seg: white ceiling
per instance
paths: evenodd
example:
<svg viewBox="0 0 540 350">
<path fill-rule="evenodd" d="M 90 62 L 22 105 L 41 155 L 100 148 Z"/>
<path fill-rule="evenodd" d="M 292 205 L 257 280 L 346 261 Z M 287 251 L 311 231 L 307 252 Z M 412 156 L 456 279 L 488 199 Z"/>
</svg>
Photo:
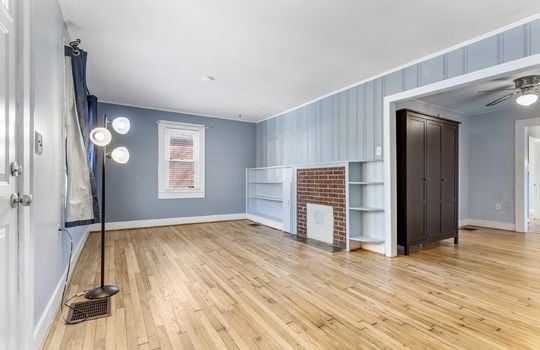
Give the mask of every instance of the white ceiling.
<svg viewBox="0 0 540 350">
<path fill-rule="evenodd" d="M 463 114 L 471 116 L 495 111 L 506 110 L 516 107 L 515 98 L 510 98 L 496 105 L 487 107 L 487 104 L 514 91 L 506 91 L 482 92 L 486 91 L 504 88 L 513 88 L 515 85 L 513 81 L 516 78 L 528 75 L 540 75 L 540 67 L 527 68 L 529 69 L 514 72 L 480 82 L 475 83 L 452 90 L 439 93 L 423 97 L 418 100 Z"/>
<path fill-rule="evenodd" d="M 88 83 L 91 91 L 104 101 L 223 117 L 257 121 L 284 111 L 364 79 L 491 31 L 521 19 L 540 12 L 540 0 L 455 0 L 451 1 L 339 0 L 191 0 L 60 0 L 70 35 L 82 39 L 82 47 L 89 52 Z M 202 75 L 214 76 L 216 81 L 208 83 L 201 80 Z"/>
</svg>

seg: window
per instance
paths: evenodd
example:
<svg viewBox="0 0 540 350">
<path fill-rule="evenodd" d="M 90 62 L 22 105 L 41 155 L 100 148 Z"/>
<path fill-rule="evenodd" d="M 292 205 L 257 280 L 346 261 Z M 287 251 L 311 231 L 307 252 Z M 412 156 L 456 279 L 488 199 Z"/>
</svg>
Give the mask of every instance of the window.
<svg viewBox="0 0 540 350">
<path fill-rule="evenodd" d="M 205 196 L 205 162 L 204 158 L 205 130 L 205 126 L 203 125 L 181 123 L 165 121 L 159 121 L 158 128 L 159 137 L 158 174 L 158 198 L 162 199 L 171 198 L 201 198 Z"/>
</svg>

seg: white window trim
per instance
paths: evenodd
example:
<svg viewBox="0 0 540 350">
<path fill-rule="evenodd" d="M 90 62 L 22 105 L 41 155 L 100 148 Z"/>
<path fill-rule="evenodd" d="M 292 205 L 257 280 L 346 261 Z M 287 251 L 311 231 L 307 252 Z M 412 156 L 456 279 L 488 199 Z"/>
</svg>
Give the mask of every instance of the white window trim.
<svg viewBox="0 0 540 350">
<path fill-rule="evenodd" d="M 158 122 L 158 199 L 198 198 L 205 198 L 205 125 L 184 123 L 160 120 Z M 199 153 L 198 157 L 199 161 L 199 188 L 189 189 L 169 189 L 167 185 L 168 181 L 168 162 L 165 144 L 167 129 L 178 129 L 198 131 Z"/>
</svg>

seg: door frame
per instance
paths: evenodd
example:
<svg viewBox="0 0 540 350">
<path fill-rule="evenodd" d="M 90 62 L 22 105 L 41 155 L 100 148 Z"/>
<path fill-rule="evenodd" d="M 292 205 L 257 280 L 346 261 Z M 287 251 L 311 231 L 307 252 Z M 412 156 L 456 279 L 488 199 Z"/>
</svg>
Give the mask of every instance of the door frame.
<svg viewBox="0 0 540 350">
<path fill-rule="evenodd" d="M 528 127 L 540 125 L 540 117 L 516 120 L 515 125 L 515 231 L 524 233 L 528 232 L 528 213 L 527 209 L 528 205 L 527 200 L 528 200 L 527 165 L 527 153 L 529 144 L 528 135 Z"/>
<path fill-rule="evenodd" d="M 33 81 L 31 68 L 32 58 L 32 48 L 31 44 L 32 32 L 32 21 L 31 0 L 16 0 L 17 4 L 16 14 L 17 22 L 18 49 L 17 84 L 17 119 L 16 134 L 19 141 L 17 145 L 17 158 L 24 170 L 18 181 L 18 192 L 31 194 L 33 190 L 32 182 L 33 176 L 32 162 L 33 152 L 33 93 L 32 89 Z M 32 207 L 19 206 L 19 248 L 18 277 L 19 289 L 17 305 L 18 315 L 17 337 L 19 342 L 18 347 L 22 349 L 31 349 L 33 345 L 34 308 L 33 243 L 32 224 L 31 219 Z"/>
<path fill-rule="evenodd" d="M 528 151 L 526 155 L 528 168 L 527 166 L 528 173 L 527 180 L 528 201 L 527 199 L 527 212 L 528 220 L 536 218 L 536 189 L 534 185 L 534 180 L 536 177 L 536 160 L 535 149 L 534 144 L 540 140 L 528 135 Z"/>
<path fill-rule="evenodd" d="M 397 171 L 396 148 L 396 103 L 403 101 L 415 99 L 469 85 L 494 78 L 511 72 L 525 69 L 529 67 L 540 65 L 540 53 L 497 65 L 434 83 L 383 97 L 383 147 L 385 193 L 385 255 L 391 257 L 397 256 Z M 520 201 L 516 200 L 516 214 L 519 205 L 523 212 L 523 199 Z M 516 232 L 518 227 L 518 215 L 516 215 Z M 520 184 L 523 189 L 523 177 L 520 177 Z M 517 184 L 519 176 L 516 176 L 516 188 L 520 188 Z"/>
</svg>

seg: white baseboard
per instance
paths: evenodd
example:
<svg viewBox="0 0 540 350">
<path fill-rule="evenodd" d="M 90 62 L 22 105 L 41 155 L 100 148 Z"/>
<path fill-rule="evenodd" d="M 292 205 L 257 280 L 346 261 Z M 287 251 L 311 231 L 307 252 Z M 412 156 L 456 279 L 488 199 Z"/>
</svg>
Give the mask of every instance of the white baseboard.
<svg viewBox="0 0 540 350">
<path fill-rule="evenodd" d="M 210 222 L 225 221 L 240 220 L 248 218 L 245 213 L 238 213 L 236 214 L 232 214 L 210 215 L 204 216 L 184 217 L 170 218 L 156 219 L 140 220 L 116 222 L 110 222 L 106 223 L 106 230 L 129 229 L 150 227 L 165 226 L 199 223 Z M 98 223 L 90 226 L 90 231 L 95 231 L 100 230 L 100 224 Z"/>
<path fill-rule="evenodd" d="M 33 340 L 32 349 L 40 349 L 42 344 L 44 341 L 53 322 L 62 301 L 61 301 L 67 270 L 67 266 L 61 277 L 45 309 L 33 331 Z M 72 273 L 88 237 L 90 230 L 88 226 L 77 245 L 74 249 L 71 260 L 71 271 Z"/>
<path fill-rule="evenodd" d="M 465 219 L 459 221 L 459 226 L 461 227 L 469 225 L 496 229 L 502 230 L 515 231 L 515 224 L 513 223 L 496 221 L 476 219 Z"/>
<path fill-rule="evenodd" d="M 266 218 L 262 217 L 252 214 L 246 214 L 246 218 L 250 220 L 279 230 L 283 231 L 283 224 L 279 222 Z"/>
</svg>

